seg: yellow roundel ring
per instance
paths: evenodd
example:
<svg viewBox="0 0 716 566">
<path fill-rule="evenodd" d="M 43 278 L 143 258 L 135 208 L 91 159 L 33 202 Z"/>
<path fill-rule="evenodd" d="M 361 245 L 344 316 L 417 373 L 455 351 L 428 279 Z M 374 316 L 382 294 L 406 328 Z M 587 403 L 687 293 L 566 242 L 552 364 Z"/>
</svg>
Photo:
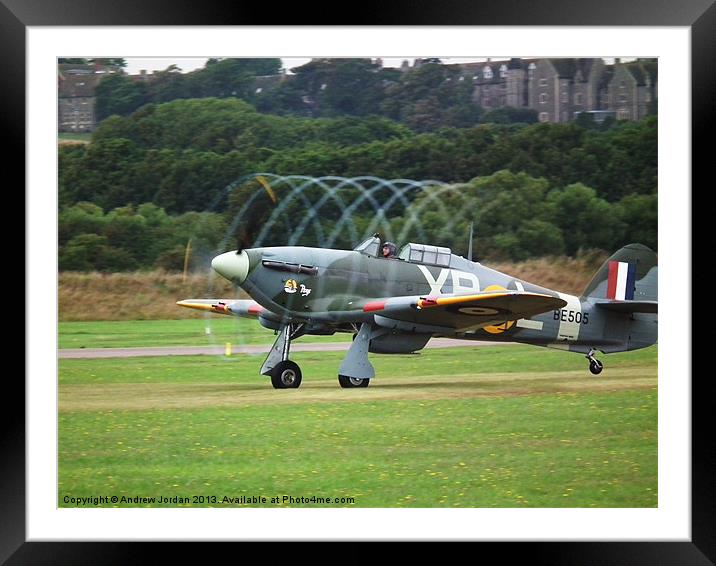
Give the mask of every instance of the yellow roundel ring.
<svg viewBox="0 0 716 566">
<path fill-rule="evenodd" d="M 494 325 L 482 327 L 487 332 L 493 334 L 497 334 L 502 333 L 510 329 L 515 323 L 515 321 L 507 321 L 499 325 Z M 491 285 L 482 290 L 484 291 L 505 291 L 506 289 L 499 285 Z"/>
</svg>

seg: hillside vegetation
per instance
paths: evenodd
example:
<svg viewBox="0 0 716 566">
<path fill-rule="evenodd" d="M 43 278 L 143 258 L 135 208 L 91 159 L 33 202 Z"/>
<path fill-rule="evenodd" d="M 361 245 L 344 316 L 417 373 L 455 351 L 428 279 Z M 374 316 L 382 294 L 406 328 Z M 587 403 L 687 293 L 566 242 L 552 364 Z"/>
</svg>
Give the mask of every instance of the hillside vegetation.
<svg viewBox="0 0 716 566">
<path fill-rule="evenodd" d="M 449 68 L 434 61 L 413 72 L 381 71 L 370 60 L 316 61 L 302 67 L 296 80 L 282 82 L 269 98 L 250 94 L 257 74 L 273 73 L 279 60 L 214 60 L 191 78 L 167 69 L 149 88 L 119 75 L 102 81 L 98 99 L 102 119 L 88 144 L 61 144 L 58 149 L 59 244 L 58 257 L 60 271 L 109 272 L 161 269 L 180 272 L 191 247 L 191 269 L 201 269 L 210 253 L 233 248 L 238 238 L 249 246 L 259 231 L 265 236 L 259 245 L 297 245 L 350 248 L 375 231 L 401 245 L 408 241 L 432 243 L 465 255 L 469 225 L 476 226 L 474 246 L 489 261 L 520 261 L 550 255 L 576 257 L 581 250 L 598 249 L 610 252 L 635 241 L 657 250 L 657 160 L 658 118 L 654 113 L 639 121 L 537 123 L 518 113 L 504 121 L 490 121 L 472 101 L 471 90 L 451 76 Z M 315 103 L 310 113 L 295 112 L 287 101 L 296 99 L 295 86 L 307 89 Z M 420 191 L 403 191 L 401 180 L 413 180 Z M 270 190 L 257 181 L 260 177 L 272 180 Z M 377 188 L 370 183 L 396 179 Z M 372 180 L 358 187 L 355 178 Z"/>
</svg>

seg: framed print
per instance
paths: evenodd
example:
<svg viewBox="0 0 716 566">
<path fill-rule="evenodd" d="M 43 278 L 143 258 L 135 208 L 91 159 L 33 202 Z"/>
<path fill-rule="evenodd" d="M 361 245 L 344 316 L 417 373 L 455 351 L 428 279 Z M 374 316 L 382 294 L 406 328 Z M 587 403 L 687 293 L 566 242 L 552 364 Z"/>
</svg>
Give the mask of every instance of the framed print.
<svg viewBox="0 0 716 566">
<path fill-rule="evenodd" d="M 108 4 L 100 11 L 78 4 L 0 0 L 1 41 L 9 63 L 2 79 L 7 104 L 3 119 L 16 142 L 7 149 L 6 162 L 19 170 L 24 147 L 26 166 L 19 177 L 26 179 L 25 387 L 8 378 L 8 399 L 26 399 L 10 403 L 2 433 L 4 453 L 0 557 L 10 564 L 138 560 L 151 550 L 148 542 L 349 542 L 359 554 L 378 541 L 490 542 L 504 556 L 552 564 L 652 563 L 707 564 L 715 561 L 714 476 L 705 385 L 691 376 L 691 175 L 704 167 L 692 155 L 703 155 L 714 95 L 713 62 L 716 9 L 708 2 L 691 1 L 673 12 L 658 2 L 610 2 L 596 13 L 588 2 L 546 1 L 538 13 L 524 11 L 520 2 L 482 8 L 463 1 L 451 9 L 408 6 L 382 9 L 360 23 L 315 25 L 293 7 L 278 16 L 281 26 L 260 9 L 249 17 L 213 3 L 181 5 L 152 2 L 134 10 Z M 58 375 L 58 280 L 62 262 L 74 266 L 89 255 L 58 256 L 58 132 L 66 118 L 57 97 L 58 63 L 83 66 L 82 58 L 140 60 L 155 57 L 163 61 L 200 58 L 200 65 L 226 57 L 287 59 L 370 57 L 423 59 L 472 57 L 492 60 L 571 57 L 591 60 L 623 57 L 658 62 L 658 121 L 659 250 L 663 271 L 657 386 L 644 380 L 654 393 L 649 410 L 658 429 L 658 448 L 651 459 L 654 482 L 641 486 L 644 493 L 621 504 L 616 498 L 594 508 L 549 503 L 521 509 L 519 505 L 418 506 L 376 503 L 335 509 L 204 505 L 181 508 L 183 494 L 169 490 L 175 504 L 118 508 L 102 504 L 113 481 L 97 454 L 64 488 L 66 459 L 59 462 L 61 427 L 71 419 L 78 432 L 71 457 L 84 458 L 83 438 L 92 452 L 100 428 L 115 444 L 106 459 L 120 462 L 126 439 L 115 431 L 136 427 L 132 442 L 187 437 L 196 445 L 181 451 L 205 455 L 219 449 L 166 419 L 122 421 L 122 411 L 142 410 L 135 397 L 152 393 L 137 381 L 129 389 L 108 385 L 126 404 L 93 412 L 91 382 L 78 380 L 72 389 L 78 412 L 60 414 Z M 186 277 L 190 246 L 200 247 L 196 241 L 162 251 L 167 266 L 182 260 Z M 292 274 L 281 293 L 309 296 L 312 290 Z M 145 171 L 166 166 L 176 148 L 154 152 Z M 185 165 L 171 173 L 202 183 L 185 151 Z M 268 171 L 257 182 L 267 199 L 279 191 Z M 128 270 L 142 268 L 117 252 L 105 257 Z M 614 410 L 634 415 L 647 410 L 639 400 Z M 191 497 L 216 497 L 209 482 L 201 482 Z M 644 74 L 644 108 L 654 101 L 656 91 Z M 314 454 L 317 470 L 330 470 L 335 458 Z M 411 124 L 417 128 L 436 116 L 427 106 Z M 330 154 L 323 140 L 315 140 L 314 162 Z M 132 371 L 128 362 L 102 365 L 102 371 Z M 163 544 L 160 552 L 176 557 L 187 549 Z M 254 479 L 220 464 L 215 473 L 237 474 L 246 482 Z M 211 436 L 197 411 L 191 425 Z M 227 170 L 246 157 L 235 155 L 221 163 Z M 255 151 L 249 139 L 226 142 Z M 297 220 L 280 228 L 289 234 L 303 224 Z M 72 108 L 67 121 L 82 118 L 82 108 Z M 443 274 L 428 272 L 431 291 Z M 82 240 L 88 245 L 103 246 L 99 235 Z M 285 404 L 270 420 L 273 426 L 290 406 Z M 435 482 L 435 470 L 426 464 L 423 476 Z M 636 471 L 642 464 L 623 457 L 624 465 Z M 607 457 L 584 468 L 590 474 L 597 464 L 609 465 Z M 147 190 L 162 196 L 159 175 L 156 189 L 147 182 Z M 134 150 L 130 144 L 115 143 L 118 152 Z M 604 451 L 620 461 L 620 447 Z M 564 484 L 559 497 L 570 497 L 571 486 Z M 298 544 L 280 547 L 288 558 Z M 78 189 L 76 201 L 92 200 Z M 502 465 L 498 474 L 510 475 L 510 468 Z M 116 131 L 129 127 L 116 119 Z M 452 466 L 459 479 L 461 461 Z M 113 180 L 111 167 L 100 171 Z M 328 427 L 319 434 L 341 433 Z M 170 208 L 172 198 L 157 201 Z M 326 412 L 321 418 L 338 426 Z M 103 117 L 116 113 L 103 107 Z M 100 503 L 84 506 L 89 497 Z M 256 467 L 265 455 L 256 453 Z M 390 411 L 383 417 L 402 418 Z"/>
</svg>

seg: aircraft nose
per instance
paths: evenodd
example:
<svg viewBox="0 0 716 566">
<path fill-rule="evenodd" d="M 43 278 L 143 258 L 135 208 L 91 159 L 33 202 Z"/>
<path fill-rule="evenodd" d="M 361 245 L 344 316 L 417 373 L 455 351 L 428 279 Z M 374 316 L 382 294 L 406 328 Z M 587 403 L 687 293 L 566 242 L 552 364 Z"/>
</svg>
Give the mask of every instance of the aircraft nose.
<svg viewBox="0 0 716 566">
<path fill-rule="evenodd" d="M 213 258 L 211 264 L 212 268 L 218 273 L 225 278 L 240 284 L 246 279 L 249 269 L 249 259 L 245 250 L 238 253 L 231 251 L 219 255 Z"/>
</svg>

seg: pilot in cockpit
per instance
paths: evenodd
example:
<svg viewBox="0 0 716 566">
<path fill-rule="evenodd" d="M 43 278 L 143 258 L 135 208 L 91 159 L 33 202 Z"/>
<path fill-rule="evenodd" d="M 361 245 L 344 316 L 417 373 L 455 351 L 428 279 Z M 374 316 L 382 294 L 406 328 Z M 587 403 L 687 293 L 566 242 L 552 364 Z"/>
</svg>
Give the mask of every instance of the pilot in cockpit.
<svg viewBox="0 0 716 566">
<path fill-rule="evenodd" d="M 390 242 L 385 242 L 382 247 L 382 258 L 396 258 L 396 245 Z"/>
</svg>

